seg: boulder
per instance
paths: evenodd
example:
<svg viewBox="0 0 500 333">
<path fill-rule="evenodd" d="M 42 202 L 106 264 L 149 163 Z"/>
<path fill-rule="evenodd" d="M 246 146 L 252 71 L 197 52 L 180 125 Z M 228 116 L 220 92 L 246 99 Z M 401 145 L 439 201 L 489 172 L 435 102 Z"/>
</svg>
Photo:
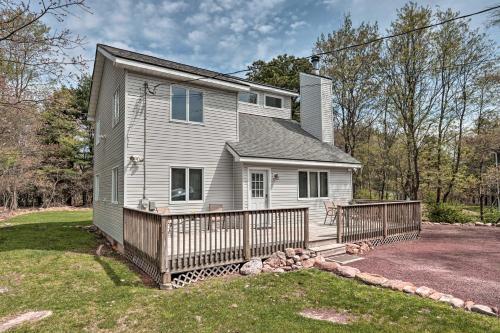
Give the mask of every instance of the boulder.
<svg viewBox="0 0 500 333">
<path fill-rule="evenodd" d="M 264 273 L 274 272 L 273 271 L 273 267 L 269 266 L 271 265 L 264 264 L 261 272 Z"/>
<path fill-rule="evenodd" d="M 341 276 L 349 278 L 353 278 L 358 274 L 360 273 L 360 270 L 356 268 L 349 266 L 340 266 L 340 264 L 335 273 Z"/>
<path fill-rule="evenodd" d="M 295 254 L 299 255 L 303 255 L 305 250 L 302 248 L 295 248 Z"/>
<path fill-rule="evenodd" d="M 253 275 L 258 274 L 262 271 L 263 267 L 263 264 L 260 258 L 252 258 L 252 259 L 244 264 L 240 269 L 240 274 L 245 275 Z"/>
<path fill-rule="evenodd" d="M 422 287 L 418 287 L 415 292 L 416 294 L 422 297 L 427 297 L 431 294 L 435 292 L 435 290 L 431 288 L 424 286 L 420 286 Z"/>
<path fill-rule="evenodd" d="M 464 308 L 469 311 L 471 311 L 471 309 L 474 304 L 474 302 L 472 301 L 466 301 L 464 305 Z"/>
<path fill-rule="evenodd" d="M 409 284 L 405 282 L 400 280 L 389 280 L 385 282 L 383 286 L 391 289 L 397 291 L 402 291 L 405 286 Z"/>
<path fill-rule="evenodd" d="M 405 286 L 402 291 L 409 294 L 415 294 L 417 288 L 413 285 L 409 285 L 409 284 Z"/>
<path fill-rule="evenodd" d="M 286 248 L 285 251 L 286 258 L 293 258 L 294 255 L 295 257 L 295 249 L 293 248 Z"/>
<path fill-rule="evenodd" d="M 453 306 L 454 307 L 463 307 L 465 303 L 464 301 L 460 299 L 448 294 L 443 294 L 439 299 L 439 301 L 447 303 Z"/>
<path fill-rule="evenodd" d="M 293 265 L 295 262 L 292 258 L 286 260 L 286 265 L 289 266 Z"/>
<path fill-rule="evenodd" d="M 325 258 L 321 255 L 318 255 L 314 257 L 315 261 L 316 262 L 320 263 L 321 262 L 325 262 Z"/>
<path fill-rule="evenodd" d="M 292 267 L 290 266 L 285 266 L 282 268 L 284 271 L 288 271 L 292 270 Z"/>
<path fill-rule="evenodd" d="M 370 251 L 370 248 L 368 244 L 367 243 L 363 243 L 359 248 L 359 250 L 361 254 L 366 253 Z"/>
<path fill-rule="evenodd" d="M 293 259 L 295 263 L 300 262 L 301 258 L 300 260 L 300 256 L 296 255 L 295 255 L 291 258 Z"/>
<path fill-rule="evenodd" d="M 274 268 L 279 267 L 286 264 L 286 256 L 284 252 L 278 251 L 274 253 L 268 258 L 263 262 Z"/>
<path fill-rule="evenodd" d="M 321 270 L 332 272 L 336 272 L 340 265 L 338 263 L 332 262 L 323 261 L 325 262 L 317 262 L 316 260 L 314 266 L 320 269 Z"/>
<path fill-rule="evenodd" d="M 356 274 L 355 278 L 367 284 L 380 286 L 384 284 L 387 280 L 388 279 L 384 277 L 376 274 L 364 273 L 358 273 L 360 274 Z"/>
<path fill-rule="evenodd" d="M 305 260 L 310 259 L 310 256 L 305 254 L 304 254 L 300 256 L 300 260 Z"/>
<path fill-rule="evenodd" d="M 494 313 L 493 309 L 488 306 L 479 304 L 475 304 L 471 307 L 471 311 L 474 312 L 478 313 L 492 316 L 496 316 L 495 311 Z"/>
<path fill-rule="evenodd" d="M 277 268 L 273 270 L 275 271 L 273 272 L 278 273 L 283 273 L 286 271 L 282 268 Z"/>
<path fill-rule="evenodd" d="M 309 268 L 313 267 L 316 261 L 314 258 L 309 258 L 311 259 L 307 259 L 303 261 L 302 260 L 302 264 L 304 268 Z"/>
<path fill-rule="evenodd" d="M 436 292 L 433 293 L 428 296 L 428 298 L 435 300 L 439 300 L 444 294 L 441 293 L 436 291 Z"/>
<path fill-rule="evenodd" d="M 484 226 L 484 224 L 480 222 L 475 222 L 475 225 L 478 226 Z"/>
</svg>

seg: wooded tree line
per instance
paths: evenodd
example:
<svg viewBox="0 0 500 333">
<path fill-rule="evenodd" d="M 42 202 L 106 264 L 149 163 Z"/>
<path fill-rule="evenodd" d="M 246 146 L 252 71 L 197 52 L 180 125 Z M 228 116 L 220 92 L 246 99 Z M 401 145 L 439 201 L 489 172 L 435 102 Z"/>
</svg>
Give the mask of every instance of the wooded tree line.
<svg viewBox="0 0 500 333">
<path fill-rule="evenodd" d="M 55 1 L 51 0 L 36 3 L 5 0 L 0 3 L 0 189 L 0 203 L 6 208 L 15 209 L 19 206 L 49 206 L 59 204 L 85 204 L 91 199 L 92 185 L 92 129 L 86 118 L 90 81 L 89 77 L 80 75 L 85 63 L 81 57 L 70 56 L 71 50 L 83 43 L 83 38 L 66 30 L 51 30 L 41 19 L 49 16 L 62 21 L 70 12 L 87 8 L 82 0 Z M 67 85 L 73 83 L 74 88 Z"/>
<path fill-rule="evenodd" d="M 320 73 L 333 78 L 333 96 L 336 132 L 336 145 L 362 162 L 363 167 L 355 176 L 355 196 L 374 199 L 421 199 L 437 203 L 453 201 L 468 203 L 490 203 L 496 198 L 499 173 L 494 164 L 494 152 L 500 153 L 500 116 L 498 106 L 500 75 L 494 44 L 479 30 L 471 29 L 468 19 L 451 20 L 461 14 L 450 10 L 436 10 L 409 3 L 397 11 L 398 15 L 385 34 L 396 37 L 369 43 L 381 36 L 377 23 L 364 23 L 354 27 L 350 16 L 346 16 L 341 27 L 331 33 L 321 35 L 314 45 L 313 53 L 321 55 Z M 260 61 L 249 67 L 249 78 L 275 84 L 285 79 L 277 78 L 283 71 L 274 71 L 275 63 L 293 63 L 297 60 L 291 56 L 283 55 L 267 63 Z M 449 22 L 431 29 L 423 29 L 410 33 L 404 33 L 433 23 L 449 20 Z M 291 80 L 285 86 L 299 84 Z M 286 73 L 293 79 L 297 73 Z M 287 67 L 282 64 L 277 68 Z"/>
</svg>

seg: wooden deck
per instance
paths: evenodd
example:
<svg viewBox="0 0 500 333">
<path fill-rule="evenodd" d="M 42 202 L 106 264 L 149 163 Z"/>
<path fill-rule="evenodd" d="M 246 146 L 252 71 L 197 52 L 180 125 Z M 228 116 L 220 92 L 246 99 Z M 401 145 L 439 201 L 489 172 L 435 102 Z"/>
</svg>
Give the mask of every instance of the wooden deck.
<svg viewBox="0 0 500 333">
<path fill-rule="evenodd" d="M 172 274 L 243 262 L 253 257 L 265 258 L 275 252 L 289 247 L 298 248 L 309 248 L 309 242 L 341 243 L 368 240 L 383 240 L 389 237 L 420 232 L 420 202 L 416 201 L 365 203 L 338 207 L 337 216 L 334 224 L 323 224 L 323 221 L 310 221 L 308 208 L 295 208 L 209 212 L 204 212 L 189 214 L 160 214 L 124 207 L 124 243 L 125 253 L 128 258 L 157 281 L 160 285 L 169 283 Z"/>
</svg>

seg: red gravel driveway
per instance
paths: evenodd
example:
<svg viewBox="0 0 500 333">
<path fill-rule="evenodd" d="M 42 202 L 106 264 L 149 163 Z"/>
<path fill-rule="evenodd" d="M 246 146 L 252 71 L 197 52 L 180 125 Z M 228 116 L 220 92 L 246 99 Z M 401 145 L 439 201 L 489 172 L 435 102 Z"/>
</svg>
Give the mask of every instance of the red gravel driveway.
<svg viewBox="0 0 500 333">
<path fill-rule="evenodd" d="M 460 298 L 491 306 L 500 307 L 500 227 L 487 227 L 440 225 L 423 225 L 423 229 L 419 240 L 404 242 L 378 247 L 365 255 L 366 259 L 348 264 L 366 272 L 379 274 L 391 279 L 398 279 L 411 282 L 418 286 L 425 285 L 444 293 L 448 293 Z"/>
</svg>

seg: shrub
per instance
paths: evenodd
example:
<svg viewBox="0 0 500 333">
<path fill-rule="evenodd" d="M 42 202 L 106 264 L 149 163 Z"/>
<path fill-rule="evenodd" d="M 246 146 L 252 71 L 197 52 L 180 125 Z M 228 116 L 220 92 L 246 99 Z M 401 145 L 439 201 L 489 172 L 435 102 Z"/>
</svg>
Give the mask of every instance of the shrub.
<svg viewBox="0 0 500 333">
<path fill-rule="evenodd" d="M 490 209 L 485 209 L 483 213 L 483 222 L 486 223 L 491 223 L 493 224 L 500 223 L 500 211 L 496 209 L 492 208 L 488 208 Z"/>
<path fill-rule="evenodd" d="M 447 204 L 430 204 L 427 208 L 427 216 L 429 220 L 434 222 L 457 223 L 464 223 L 471 222 L 474 218 L 463 213 L 459 207 Z"/>
</svg>

